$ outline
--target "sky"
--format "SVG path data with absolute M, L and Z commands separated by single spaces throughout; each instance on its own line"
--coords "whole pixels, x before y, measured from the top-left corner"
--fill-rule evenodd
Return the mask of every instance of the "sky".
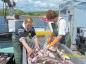
M 16 3 L 16 7 L 14 8 L 17 8 L 27 12 L 30 11 L 44 11 L 50 9 L 58 9 L 59 8 L 59 4 L 63 2 L 64 1 L 70 1 L 68 0 L 14 0 Z M 0 0 L 0 8 L 4 7 L 3 6 L 3 2 Z M 86 0 L 74 0 L 77 1 L 86 1 Z
M 50 9 L 58 9 L 59 2 L 63 0 L 53 0 L 55 1 L 51 0 L 15 0 L 16 4 L 16 7 L 14 7 L 25 11 L 38 11 Z M 0 0 L 0 8 L 4 7 L 3 6 L 3 2 Z

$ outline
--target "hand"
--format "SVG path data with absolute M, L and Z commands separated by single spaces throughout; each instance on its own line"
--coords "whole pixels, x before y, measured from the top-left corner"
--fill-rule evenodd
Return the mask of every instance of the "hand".
M 49 49 L 51 46 L 49 43 L 46 48 L 47 49 Z
M 28 53 L 28 57 L 29 55 L 30 57 L 33 52 L 33 49 L 30 48 Z
M 40 49 L 39 45 L 35 45 L 35 49 Z

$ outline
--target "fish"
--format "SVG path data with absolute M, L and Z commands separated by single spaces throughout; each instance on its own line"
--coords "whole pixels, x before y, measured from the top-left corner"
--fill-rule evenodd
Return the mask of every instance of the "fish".
M 28 63 L 31 64 L 74 64 L 69 60 L 62 59 L 62 57 L 57 57 L 58 58 L 57 60 L 55 55 L 54 56 L 55 51 L 54 53 L 48 50 L 42 49 L 38 50 L 34 50 L 33 54 L 31 55 L 34 56 L 30 58 L 29 56 L 28 60 L 29 59 Z M 59 52 L 61 53 L 60 50 Z M 59 59 L 59 60 L 58 61 L 58 59 Z

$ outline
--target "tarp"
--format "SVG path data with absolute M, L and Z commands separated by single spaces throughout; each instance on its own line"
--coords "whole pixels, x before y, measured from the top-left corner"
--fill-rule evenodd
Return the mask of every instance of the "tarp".
M 9 48 L 4 48 L 0 49 L 0 53 L 14 53 L 13 47 L 7 47 Z

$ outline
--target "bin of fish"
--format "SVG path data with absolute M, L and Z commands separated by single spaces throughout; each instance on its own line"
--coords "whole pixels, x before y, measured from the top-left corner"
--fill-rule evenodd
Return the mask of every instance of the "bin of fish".
M 68 59 L 64 59 L 64 58 L 60 56 L 60 54 L 55 51 L 53 52 L 49 50 L 43 49 L 39 49 L 41 50 L 34 50 L 34 51 L 30 57 L 28 57 L 28 64 L 74 64 Z
M 10 57 L 6 56 L 8 55 L 2 54 L 0 52 L 0 64 L 5 64 L 9 61 Z

